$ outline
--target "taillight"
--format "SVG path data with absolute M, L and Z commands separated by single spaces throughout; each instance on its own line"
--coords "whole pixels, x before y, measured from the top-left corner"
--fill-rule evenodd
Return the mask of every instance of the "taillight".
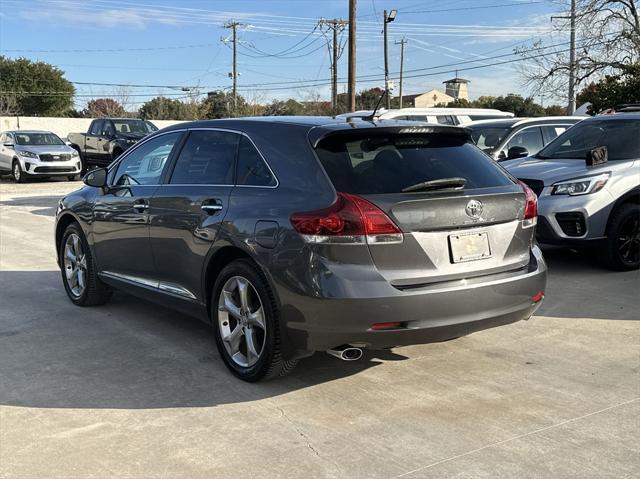
M 403 241 L 403 236 L 401 231 L 383 211 L 373 204 L 361 197 L 346 193 L 337 193 L 337 200 L 328 208 L 312 211 L 292 214 L 290 220 L 295 230 L 302 235 L 307 242 L 320 243 L 340 243 L 344 244 L 363 243 L 395 243 Z
M 524 216 L 522 224 L 523 228 L 527 228 L 536 225 L 537 221 L 537 207 L 538 199 L 536 195 L 531 188 L 527 186 L 524 182 L 518 181 L 524 191 L 525 195 L 525 201 Z

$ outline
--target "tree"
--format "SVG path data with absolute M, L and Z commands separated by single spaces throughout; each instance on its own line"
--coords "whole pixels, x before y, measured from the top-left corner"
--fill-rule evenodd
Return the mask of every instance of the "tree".
M 529 117 L 544 116 L 546 113 L 543 107 L 535 103 L 532 97 L 524 98 L 520 95 L 512 94 L 507 94 L 509 95 L 496 97 L 488 96 L 481 96 L 476 101 L 472 102 L 472 106 L 478 108 L 491 108 L 513 113 L 517 117 Z
M 599 112 L 625 103 L 640 102 L 640 64 L 627 65 L 622 68 L 622 73 L 615 75 L 607 75 L 598 82 L 592 82 L 581 91 L 577 97 L 577 103 L 582 104 L 588 102 L 592 103 L 589 109 L 589 114 L 595 114 Z
M 636 0 L 576 0 L 576 45 L 576 87 L 594 76 L 600 78 L 607 74 L 614 75 L 623 72 L 625 66 L 640 62 L 640 3 Z M 521 74 L 525 83 L 537 91 L 554 92 L 563 98 L 567 90 L 569 71 L 569 46 L 566 33 L 570 31 L 570 21 L 568 12 L 563 12 L 561 16 L 554 18 L 553 27 L 556 32 L 546 36 L 546 40 L 536 42 L 524 48 L 515 50 L 528 60 L 522 64 Z M 563 0 L 567 6 L 570 0 Z
M 243 116 L 242 115 L 246 105 L 246 100 L 240 95 L 237 96 L 237 108 L 234 108 L 233 94 L 219 90 L 210 92 L 202 103 L 202 107 L 203 117 L 211 119 Z
M 34 62 L 25 58 L 11 59 L 0 55 L 0 105 L 12 105 L 15 110 L 15 114 L 39 116 L 54 116 L 61 115 L 72 107 L 75 89 L 71 83 L 64 78 L 64 72 L 56 67 L 44 62 Z
M 188 102 L 184 102 L 177 99 L 172 99 L 160 96 L 158 96 L 144 103 L 140 108 L 138 113 L 141 118 L 153 120 L 193 120 L 201 118 L 201 106 L 194 100 Z
M 547 116 L 563 116 L 567 114 L 567 108 L 563 106 L 557 105 L 551 105 L 549 106 L 544 108 L 546 117 Z
M 108 117 L 122 117 L 125 113 L 125 109 L 120 103 L 113 99 L 109 98 L 97 98 L 89 101 L 83 112 L 83 116 L 91 118 Z
M 266 116 L 280 116 L 291 115 L 296 116 L 305 114 L 305 105 L 293 99 L 289 99 L 285 101 L 279 100 L 274 100 L 268 105 L 266 107 L 263 114 Z

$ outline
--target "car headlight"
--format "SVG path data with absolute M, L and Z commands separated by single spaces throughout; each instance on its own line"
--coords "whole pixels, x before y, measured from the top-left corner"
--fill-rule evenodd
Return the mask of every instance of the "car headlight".
M 551 193 L 553 195 L 573 195 L 571 196 L 590 194 L 598 191 L 602 189 L 610 177 L 610 173 L 604 173 L 597 176 L 580 178 L 561 182 L 554 184 Z
M 39 158 L 37 154 L 30 151 L 24 151 L 24 150 L 18 152 L 20 156 L 27 158 L 39 159 L 37 158 Z

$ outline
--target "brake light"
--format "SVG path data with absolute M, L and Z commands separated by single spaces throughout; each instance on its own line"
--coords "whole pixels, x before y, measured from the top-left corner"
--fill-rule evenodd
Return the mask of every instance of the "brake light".
M 531 188 L 522 181 L 517 181 L 523 189 L 525 194 L 525 201 L 524 216 L 522 224 L 523 228 L 527 228 L 536 225 L 537 221 L 537 207 L 538 199 L 536 195 Z
M 371 325 L 371 329 L 374 330 L 382 330 L 397 329 L 402 327 L 402 322 L 384 322 L 382 323 L 375 323 Z
M 344 244 L 363 243 L 396 243 L 404 241 L 401 229 L 379 208 L 365 199 L 355 195 L 338 192 L 336 201 L 328 208 L 312 211 L 291 214 L 290 220 L 295 230 L 302 235 L 305 241 L 315 243 L 340 243 Z

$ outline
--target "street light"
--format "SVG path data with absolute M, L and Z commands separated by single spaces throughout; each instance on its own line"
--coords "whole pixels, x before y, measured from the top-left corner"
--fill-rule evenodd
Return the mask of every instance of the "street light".
M 394 21 L 396 17 L 397 13 L 397 10 L 394 9 L 390 11 L 385 20 L 386 23 L 389 23 Z
M 391 106 L 391 101 L 390 96 L 388 91 L 389 89 L 388 49 L 387 40 L 387 27 L 388 23 L 393 22 L 397 15 L 397 10 L 394 9 L 389 12 L 386 10 L 384 10 L 384 59 L 385 81 L 385 90 L 387 90 L 386 101 L 386 105 L 387 111 Z

